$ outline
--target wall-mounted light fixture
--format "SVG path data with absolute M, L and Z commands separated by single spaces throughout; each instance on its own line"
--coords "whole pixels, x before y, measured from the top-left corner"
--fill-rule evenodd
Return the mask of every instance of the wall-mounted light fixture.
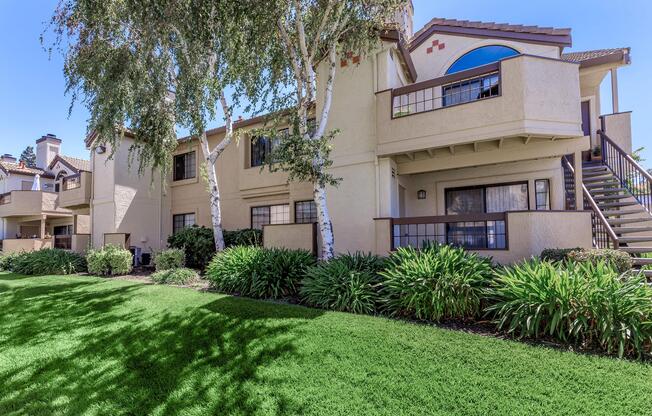
M 97 146 L 95 149 L 96 154 L 104 154 L 106 151 L 106 147 L 101 145 L 102 146 Z
M 422 200 L 426 199 L 426 195 L 427 195 L 425 190 L 419 190 L 417 193 L 417 199 Z

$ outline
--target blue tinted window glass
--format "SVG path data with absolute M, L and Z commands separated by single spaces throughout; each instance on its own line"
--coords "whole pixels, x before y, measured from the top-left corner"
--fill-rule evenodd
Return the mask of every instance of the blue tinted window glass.
M 478 48 L 467 53 L 454 62 L 447 71 L 446 74 L 454 73 L 495 62 L 510 56 L 518 55 L 517 51 L 511 48 L 504 46 L 493 45 Z

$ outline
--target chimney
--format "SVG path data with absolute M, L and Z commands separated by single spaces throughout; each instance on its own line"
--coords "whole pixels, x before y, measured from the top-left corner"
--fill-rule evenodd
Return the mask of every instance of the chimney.
M 49 133 L 36 140 L 36 161 L 37 167 L 46 170 L 54 158 L 60 153 L 61 139 L 57 138 L 54 134 Z
M 0 160 L 1 162 L 16 163 L 16 158 L 14 157 L 10 154 L 7 153 L 1 156 L 0 155 Z
M 408 40 L 413 37 L 413 17 L 414 11 L 412 2 L 411 0 L 406 3 L 406 5 L 396 12 L 392 20 L 398 25 L 399 30 L 403 33 L 404 37 Z

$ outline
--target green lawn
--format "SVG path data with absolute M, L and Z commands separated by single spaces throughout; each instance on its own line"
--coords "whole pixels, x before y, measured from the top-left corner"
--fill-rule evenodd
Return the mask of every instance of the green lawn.
M 364 414 L 408 415 L 445 414 L 488 415 L 522 414 L 605 415 L 652 414 L 652 365 L 595 356 L 589 356 L 380 318 L 328 312 L 230 297 L 185 289 L 87 277 L 24 277 L 0 273 L 0 415 L 74 414 L 158 414 L 162 415 L 291 414 L 351 415 Z

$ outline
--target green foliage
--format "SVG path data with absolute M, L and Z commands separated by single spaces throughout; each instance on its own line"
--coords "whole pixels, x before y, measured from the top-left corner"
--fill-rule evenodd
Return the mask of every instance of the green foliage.
M 429 245 L 420 250 L 409 248 L 400 248 L 390 256 L 386 270 L 380 273 L 384 278 L 385 309 L 392 315 L 413 316 L 419 319 L 438 321 L 449 318 L 462 319 L 477 317 L 482 308 L 483 292 L 491 280 L 492 274 L 492 265 L 490 260 L 456 247 L 445 245 Z
M 541 252 L 540 257 L 542 260 L 555 262 L 558 261 L 564 261 L 568 259 L 570 253 L 574 251 L 583 250 L 579 248 L 551 248 L 545 249 Z
M 522 264 L 500 270 L 488 293 L 495 303 L 486 309 L 492 314 L 498 327 L 518 337 L 542 338 L 548 336 L 563 342 L 571 342 L 588 346 L 597 346 L 610 353 L 617 351 L 619 356 L 649 352 L 652 339 L 652 289 L 646 285 L 642 274 L 623 278 L 615 268 L 604 262 L 595 264 L 591 262 L 579 263 L 572 262 L 554 263 L 537 260 L 532 260 Z
M 161 284 L 171 284 L 184 285 L 199 280 L 197 272 L 191 269 L 180 267 L 182 268 L 165 269 L 159 270 L 151 275 L 151 279 L 155 282 Z
M 619 273 L 624 273 L 632 269 L 633 264 L 633 260 L 629 254 L 622 251 L 610 249 L 592 249 L 588 250 L 577 250 L 571 251 L 568 255 L 568 259 L 577 262 L 589 262 L 595 265 L 600 262 L 604 262 L 608 263 L 616 269 Z
M 213 232 L 210 228 L 193 226 L 182 230 L 168 237 L 168 246 L 171 248 L 180 249 L 185 252 L 185 258 L 186 266 L 193 269 L 204 270 L 215 253 L 215 245 Z
M 23 152 L 21 154 L 19 158 L 20 161 L 24 162 L 27 167 L 36 168 L 36 155 L 34 152 L 34 148 L 31 146 L 27 146 Z
M 260 247 L 246 246 L 240 246 L 225 249 L 222 253 L 217 253 L 207 268 L 206 274 L 212 286 L 221 291 L 256 298 L 271 298 L 276 299 L 296 295 L 300 281 L 304 276 L 307 269 L 315 264 L 316 260 L 309 252 L 300 250 L 274 249 L 265 249 Z
M 161 271 L 165 270 L 182 268 L 185 263 L 185 252 L 181 249 L 168 249 L 160 252 L 155 255 L 154 262 L 156 271 Z
M 377 311 L 381 300 L 380 290 L 382 278 L 377 274 L 383 269 L 385 262 L 382 258 L 374 255 L 361 253 L 353 253 L 339 256 L 333 259 L 322 262 L 308 270 L 304 279 L 300 290 L 301 298 L 305 303 L 322 308 L 364 314 L 372 314 Z
M 12 258 L 9 266 L 13 272 L 25 275 L 64 275 L 78 273 L 86 271 L 86 262 L 83 256 L 73 252 L 57 249 L 43 249 L 41 250 L 18 254 Z
M 254 229 L 239 229 L 241 230 L 224 231 L 224 239 L 226 247 L 241 246 L 262 246 L 262 239 L 263 237 L 262 230 Z
M 107 245 L 99 249 L 92 249 L 88 251 L 86 258 L 88 265 L 88 270 L 90 274 L 102 276 L 112 276 L 128 274 L 132 269 L 133 258 L 130 251 L 114 245 Z
M 0 252 L 0 271 L 11 271 L 12 269 L 14 259 L 16 259 L 19 255 L 19 253 L 4 253 Z

